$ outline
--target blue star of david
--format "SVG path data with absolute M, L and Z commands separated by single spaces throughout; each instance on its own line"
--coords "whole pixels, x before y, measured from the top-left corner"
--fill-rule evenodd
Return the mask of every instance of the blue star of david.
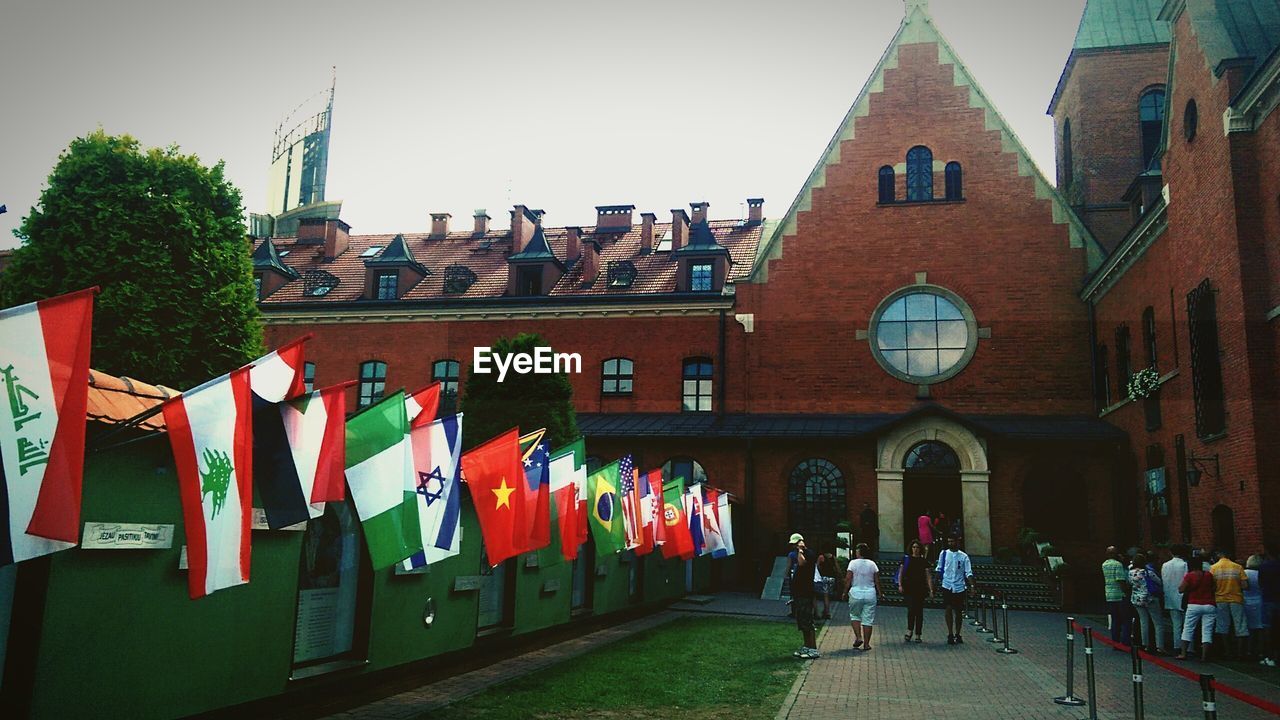
M 434 470 L 430 473 L 418 472 L 419 480 L 415 492 L 423 496 L 429 508 L 434 501 L 441 499 L 443 495 L 445 479 L 442 474 L 440 466 L 436 466 Z M 430 489 L 431 480 L 436 480 L 438 489 L 433 493 Z

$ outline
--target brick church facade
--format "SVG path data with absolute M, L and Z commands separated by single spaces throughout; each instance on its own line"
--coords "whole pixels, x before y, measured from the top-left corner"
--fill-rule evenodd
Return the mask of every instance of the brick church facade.
M 1046 179 L 934 24 L 925 2 L 911 0 L 904 21 L 803 187 L 779 218 L 766 217 L 763 199 L 750 199 L 747 220 L 715 220 L 705 202 L 659 216 L 625 205 L 600 206 L 595 227 L 545 227 L 543 211 L 518 204 L 507 227 L 495 229 L 482 211 L 462 230 L 434 213 L 430 232 L 358 236 L 332 211 L 301 220 L 295 234 L 255 239 L 254 262 L 270 345 L 310 332 L 316 387 L 358 377 L 351 399 L 363 404 L 392 388 L 441 380 L 452 393 L 465 384 L 473 348 L 519 332 L 538 332 L 556 351 L 582 354 L 582 373 L 569 376 L 589 454 L 604 461 L 631 452 L 639 465 L 703 479 L 734 494 L 739 552 L 765 566 L 795 530 L 823 539 L 870 507 L 879 516 L 874 538 L 881 553 L 897 553 L 915 536 L 914 518 L 928 509 L 962 530 L 969 553 L 986 559 L 1014 549 L 1022 528 L 1035 528 L 1081 566 L 1091 566 L 1105 545 L 1185 539 L 1254 551 L 1263 537 L 1263 517 L 1279 517 L 1276 444 L 1264 436 L 1276 419 L 1280 243 L 1276 57 L 1277 27 L 1260 20 L 1248 46 L 1204 28 L 1223 20 L 1211 1 L 1091 0 L 1052 107 L 1059 138 L 1058 182 Z M 1125 401 L 1128 373 L 1156 366 L 1160 388 L 1145 401 Z M 1094 31 L 1118 7 L 1137 18 L 1127 35 Z M 1191 144 L 1179 119 L 1194 96 L 1201 125 Z M 1131 326 L 1127 365 L 1113 343 Z M 1159 128 L 1141 113 L 1159 104 Z

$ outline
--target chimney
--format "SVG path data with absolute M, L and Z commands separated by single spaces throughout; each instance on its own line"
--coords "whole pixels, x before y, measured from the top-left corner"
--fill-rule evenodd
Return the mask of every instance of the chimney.
M 672 251 L 677 250 L 685 246 L 688 241 L 690 220 L 688 214 L 681 208 L 676 208 L 671 211 L 673 216 L 671 232 L 672 234 Z
M 452 216 L 448 213 L 431 213 L 432 222 L 430 236 L 432 238 L 442 238 L 446 237 L 449 231 L 449 220 Z
M 516 205 L 511 213 L 512 253 L 518 253 L 523 252 L 533 236 L 536 225 L 536 218 L 525 205 Z
M 327 219 L 324 225 L 325 230 L 324 239 L 324 259 L 331 260 L 344 253 L 349 244 L 349 234 L 350 226 L 339 219 Z
M 632 215 L 635 205 L 616 205 L 614 206 L 597 206 L 597 232 L 608 232 L 629 231 L 632 226 Z
M 748 198 L 747 202 L 749 210 L 747 225 L 756 225 L 761 223 L 763 219 L 763 198 Z
M 485 209 L 476 209 L 474 216 L 474 228 L 473 235 L 478 236 L 484 236 L 489 230 L 489 224 L 491 219 Z
M 565 259 L 566 263 L 574 263 L 582 254 L 581 228 L 577 226 L 570 226 L 565 228 L 567 234 Z
M 707 210 L 709 206 L 708 202 L 703 201 L 689 204 L 692 210 L 692 218 L 691 222 L 695 224 L 707 221 Z
M 582 242 L 582 270 L 581 283 L 583 287 L 587 287 L 593 284 L 599 273 L 599 259 L 600 247 L 597 241 L 593 239 L 588 239 Z
M 642 255 L 652 253 L 654 240 L 653 236 L 656 219 L 656 214 L 647 212 L 641 214 L 642 220 L 640 246 L 640 251 Z

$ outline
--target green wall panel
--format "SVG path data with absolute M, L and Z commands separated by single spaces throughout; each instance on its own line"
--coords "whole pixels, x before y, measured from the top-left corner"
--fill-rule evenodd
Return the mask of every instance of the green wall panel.
M 564 562 L 548 567 L 526 567 L 523 555 L 518 561 L 515 610 L 514 634 L 526 633 L 569 622 L 570 616 L 572 580 L 572 563 Z

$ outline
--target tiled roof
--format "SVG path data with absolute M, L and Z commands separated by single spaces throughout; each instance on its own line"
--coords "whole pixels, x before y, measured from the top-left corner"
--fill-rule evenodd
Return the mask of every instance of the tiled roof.
M 117 377 L 95 370 L 90 370 L 86 419 L 112 425 L 119 424 L 159 405 L 166 399 L 178 395 L 179 391 L 162 386 L 151 385 L 125 377 Z M 140 423 L 138 427 L 145 430 L 163 431 L 165 427 L 163 415 L 157 414 Z
M 429 238 L 427 232 L 403 234 L 404 241 L 415 260 L 432 273 L 404 294 L 402 301 L 497 298 L 506 295 L 512 239 L 508 228 L 476 236 L 470 231 L 450 232 L 445 238 Z M 582 262 L 574 262 L 547 295 L 554 297 L 613 295 L 637 296 L 676 292 L 677 259 L 668 251 L 640 254 L 641 225 L 634 225 L 628 230 L 597 232 L 595 227 L 582 227 L 582 241 L 595 240 L 601 249 L 598 279 L 586 287 L 582 287 Z M 360 300 L 364 291 L 366 267 L 361 254 L 373 246 L 390 246 L 397 235 L 351 235 L 348 249 L 329 262 L 324 260 L 322 246 L 299 242 L 293 237 L 272 238 L 279 252 L 288 251 L 283 262 L 302 274 L 309 270 L 323 270 L 337 277 L 340 283 L 322 296 L 308 296 L 304 291 L 304 279 L 291 280 L 261 302 L 265 306 L 287 303 L 340 303 Z M 710 221 L 707 226 L 716 243 L 728 250 L 731 262 L 727 280 L 736 281 L 750 273 L 761 238 L 761 224 L 748 224 L 735 220 Z M 450 265 L 466 266 L 477 278 L 464 294 L 444 294 L 445 268 Z M 632 261 L 637 271 L 630 287 L 610 287 L 606 278 L 610 261 Z M 551 252 L 563 263 L 567 241 L 566 228 L 542 228 L 542 233 Z M 654 224 L 654 247 L 670 232 L 670 224 Z
M 1170 31 L 1167 23 L 1156 18 L 1166 0 L 1087 0 L 1073 48 L 1077 50 L 1108 48 L 1165 43 L 1170 42 Z

